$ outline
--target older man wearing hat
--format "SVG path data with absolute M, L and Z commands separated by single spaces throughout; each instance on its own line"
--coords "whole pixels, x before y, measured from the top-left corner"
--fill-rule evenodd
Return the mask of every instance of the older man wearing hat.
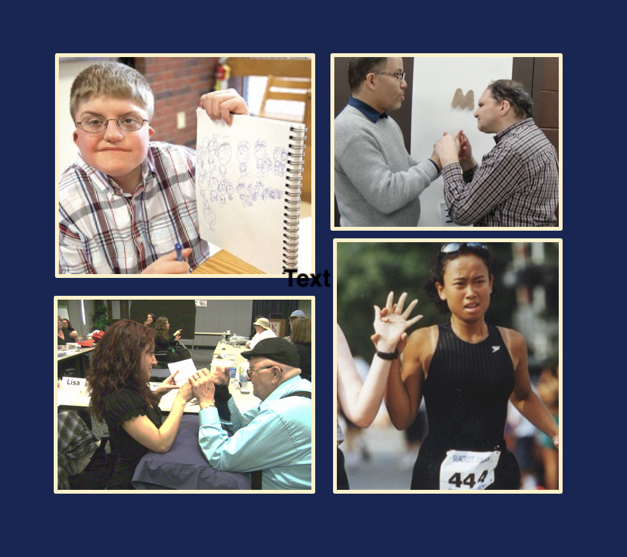
M 267 318 L 259 317 L 253 324 L 256 333 L 251 340 L 246 343 L 246 347 L 253 349 L 259 341 L 264 339 L 276 337 L 276 335 L 270 327 L 270 324 Z
M 205 457 L 213 468 L 223 471 L 252 473 L 251 484 L 253 489 L 276 490 L 311 490 L 311 382 L 300 378 L 299 357 L 294 345 L 284 339 L 276 337 L 259 341 L 253 349 L 241 354 L 250 361 L 249 378 L 253 385 L 253 394 L 263 401 L 258 407 L 241 414 L 230 394 L 227 399 L 231 420 L 228 428 L 234 431 L 232 437 L 223 429 L 216 406 L 216 384 L 228 384 L 228 376 L 219 377 L 206 370 L 201 370 L 189 379 L 200 406 L 199 443 Z

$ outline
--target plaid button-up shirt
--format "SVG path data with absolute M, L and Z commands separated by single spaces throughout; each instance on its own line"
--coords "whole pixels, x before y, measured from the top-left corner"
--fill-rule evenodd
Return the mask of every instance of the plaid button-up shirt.
M 449 215 L 456 224 L 482 227 L 535 227 L 556 225 L 555 212 L 559 197 L 558 189 L 559 179 L 557 153 L 542 131 L 529 118 L 519 121 L 495 135 L 496 146 L 483 157 L 481 165 L 464 173 L 458 163 L 447 165 L 442 171 L 445 198 L 449 211 Z
M 197 214 L 195 183 L 196 153 L 189 148 L 164 143 L 152 142 L 142 168 L 143 180 L 131 196 L 124 194 L 119 186 L 104 174 L 91 167 L 81 158 L 64 172 L 59 184 L 59 264 L 61 273 L 135 274 L 140 273 L 158 258 L 173 251 L 177 242 L 184 248 L 192 247 L 192 253 L 187 260 L 192 270 L 209 257 L 209 246 L 200 237 Z

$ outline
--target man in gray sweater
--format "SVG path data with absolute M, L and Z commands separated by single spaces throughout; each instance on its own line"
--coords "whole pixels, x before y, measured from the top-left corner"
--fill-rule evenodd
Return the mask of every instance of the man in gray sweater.
M 390 57 L 386 58 L 354 58 L 350 60 L 348 70 L 350 87 L 352 95 L 348 104 L 335 120 L 335 194 L 342 227 L 416 227 L 420 217 L 420 193 L 439 176 L 440 164 L 435 152 L 430 159 L 419 162 L 411 158 L 406 149 L 400 127 L 387 113 L 401 107 L 407 85 L 402 58 Z

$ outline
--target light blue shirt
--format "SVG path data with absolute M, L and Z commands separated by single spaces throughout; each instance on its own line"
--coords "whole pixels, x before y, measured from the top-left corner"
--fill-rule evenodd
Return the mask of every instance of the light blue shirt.
M 263 469 L 262 490 L 292 490 L 311 489 L 311 420 L 312 416 L 311 399 L 297 396 L 280 399 L 285 395 L 297 391 L 311 391 L 311 383 L 297 376 L 278 386 L 258 407 L 241 414 L 232 398 L 227 402 L 231 413 L 231 423 L 224 426 L 235 431 L 231 437 L 222 427 L 217 409 L 211 406 L 200 411 L 199 443 L 205 457 L 213 468 L 222 471 L 245 473 Z

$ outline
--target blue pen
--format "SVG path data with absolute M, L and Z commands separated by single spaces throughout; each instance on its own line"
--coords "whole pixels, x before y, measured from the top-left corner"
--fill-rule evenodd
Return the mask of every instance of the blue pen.
M 182 252 L 182 247 L 179 243 L 175 243 L 175 248 L 177 256 L 177 261 L 183 261 Z

